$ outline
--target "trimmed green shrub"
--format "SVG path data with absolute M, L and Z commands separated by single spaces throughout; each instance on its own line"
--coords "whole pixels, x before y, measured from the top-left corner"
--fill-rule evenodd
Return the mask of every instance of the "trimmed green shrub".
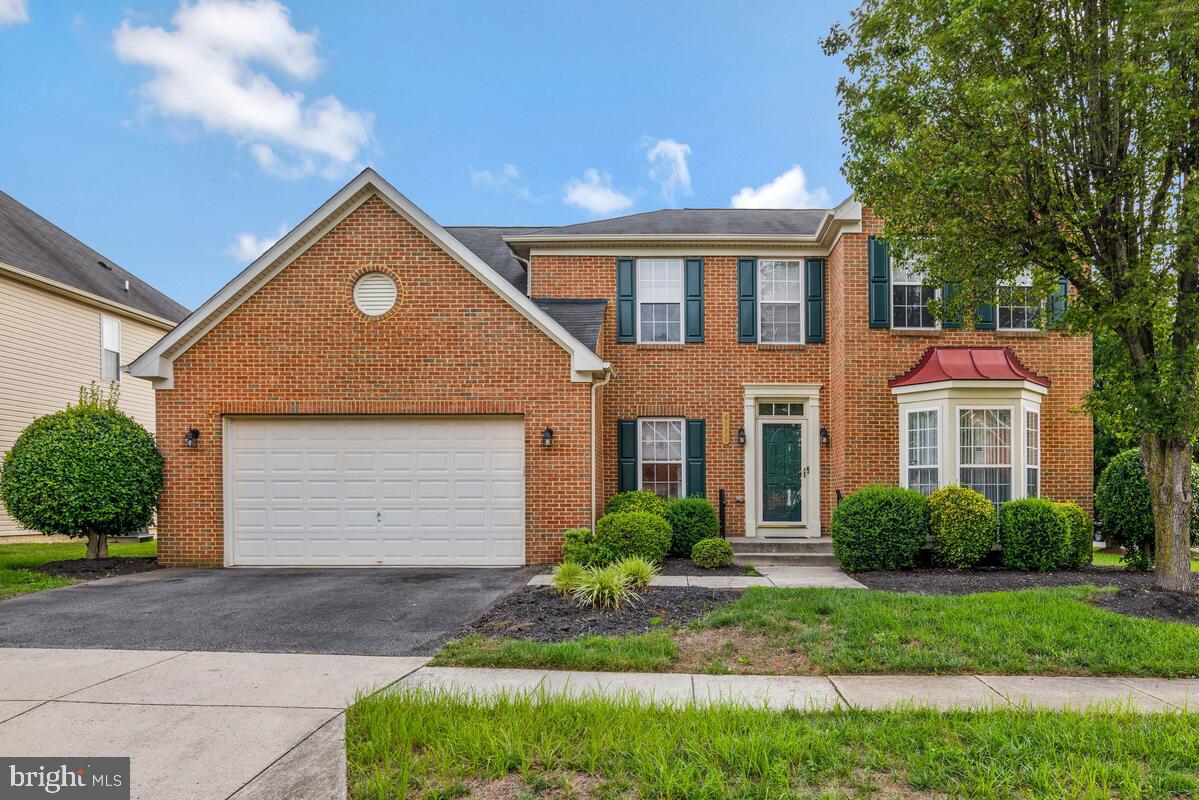
M 954 485 L 938 489 L 928 499 L 933 561 L 939 565 L 961 568 L 973 568 L 985 558 L 996 541 L 998 531 L 995 506 L 980 493 L 972 489 Z
M 580 604 L 601 608 L 616 609 L 625 604 L 630 604 L 640 596 L 633 590 L 630 577 L 615 566 L 587 569 L 570 593 Z
M 1054 505 L 1066 521 L 1068 540 L 1067 557 L 1063 565 L 1076 570 L 1093 562 L 1093 526 L 1091 518 L 1081 506 L 1072 502 L 1058 502 Z
M 849 495 L 836 506 L 832 515 L 830 528 L 834 552 L 842 568 L 852 572 L 907 569 L 914 565 L 917 554 L 929 536 L 929 514 L 927 498 L 915 491 L 897 487 L 867 486 Z
M 731 544 L 725 538 L 705 538 L 695 543 L 692 549 L 691 558 L 695 565 L 704 569 L 715 569 L 732 565 L 734 554 Z
M 586 571 L 585 567 L 573 561 L 565 561 L 554 569 L 552 576 L 553 585 L 562 595 L 569 595 L 578 585 Z
M 1028 498 L 1005 502 L 1000 509 L 1000 539 L 1003 565 L 1009 568 L 1024 570 L 1047 571 L 1059 568 L 1071 562 L 1071 546 L 1067 520 L 1051 500 L 1040 498 Z
M 653 492 L 645 490 L 637 490 L 618 493 L 611 498 L 605 507 L 605 514 L 636 512 L 645 512 L 660 516 L 664 516 L 667 504 L 665 500 Z
M 592 531 L 586 527 L 564 531 L 563 556 L 563 562 L 573 562 L 585 567 L 599 564 L 602 559 Z
M 1154 560 L 1155 533 L 1150 494 L 1140 449 L 1133 448 L 1122 452 L 1111 460 L 1100 477 L 1095 496 L 1096 515 L 1101 522 L 1103 536 L 1108 545 L 1119 545 L 1125 549 L 1124 562 L 1133 569 L 1152 569 Z M 1192 517 L 1190 537 L 1192 546 L 1199 544 L 1199 466 L 1192 466 L 1190 487 L 1197 506 Z
M 671 554 L 686 557 L 690 554 L 695 543 L 703 539 L 719 536 L 719 521 L 715 510 L 712 505 L 706 498 L 698 496 L 690 496 L 669 501 L 666 505 L 665 518 L 670 525 L 672 533 Z
M 665 557 L 671 542 L 670 526 L 663 517 L 643 511 L 605 514 L 596 524 L 595 543 L 601 564 L 609 564 L 629 556 L 638 556 L 652 563 L 661 563 Z
M 643 558 L 634 556 L 622 559 L 611 565 L 628 577 L 632 586 L 637 587 L 647 586 L 654 577 L 658 575 L 660 571 L 658 567 Z
M 36 419 L 23 431 L 4 458 L 0 489 L 8 513 L 27 529 L 88 539 L 87 559 L 107 558 L 107 537 L 131 533 L 151 525 L 163 484 L 163 460 L 152 435 L 117 408 L 118 395 L 115 383 L 107 397 L 94 385 L 81 390 L 79 403 Z

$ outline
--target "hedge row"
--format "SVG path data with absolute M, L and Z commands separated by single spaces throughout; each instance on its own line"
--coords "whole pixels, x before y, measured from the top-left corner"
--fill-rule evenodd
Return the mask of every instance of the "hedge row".
M 568 531 L 564 533 L 563 560 L 587 566 L 603 566 L 634 555 L 654 563 L 661 563 L 668 553 L 681 556 L 692 556 L 693 549 L 699 542 L 719 537 L 719 523 L 715 510 L 706 498 L 695 496 L 667 501 L 648 491 L 633 491 L 616 494 L 605 507 L 605 514 L 597 521 L 594 533 L 585 527 Z M 706 553 L 715 552 L 710 548 L 700 550 Z M 712 562 L 713 558 L 709 556 L 705 561 Z

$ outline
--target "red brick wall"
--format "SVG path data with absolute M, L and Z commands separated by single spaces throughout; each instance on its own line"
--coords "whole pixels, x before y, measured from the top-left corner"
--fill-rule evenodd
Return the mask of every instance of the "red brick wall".
M 589 458 L 590 413 L 589 384 L 570 382 L 570 355 L 378 198 L 373 196 L 176 360 L 173 389 L 157 391 L 158 440 L 166 460 L 166 481 L 158 523 L 160 560 L 169 566 L 223 564 L 222 417 L 241 414 L 522 414 L 526 424 L 526 558 L 533 564 L 558 559 L 562 530 L 587 524 L 590 508 Z M 379 319 L 366 319 L 354 308 L 351 292 L 354 277 L 367 269 L 385 270 L 397 278 L 400 296 L 395 311 Z M 203 431 L 197 449 L 183 448 L 184 433 L 193 426 Z M 548 425 L 555 431 L 553 448 L 540 447 L 540 431 Z

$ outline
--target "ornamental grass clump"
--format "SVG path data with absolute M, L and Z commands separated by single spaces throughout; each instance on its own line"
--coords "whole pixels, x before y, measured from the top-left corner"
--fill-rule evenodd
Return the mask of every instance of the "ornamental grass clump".
M 555 568 L 552 575 L 553 586 L 564 596 L 569 596 L 574 589 L 578 586 L 580 581 L 586 573 L 586 568 L 580 564 L 572 561 L 566 561 Z
M 581 605 L 612 610 L 616 610 L 625 605 L 630 605 L 640 597 L 634 590 L 632 578 L 624 571 L 614 565 L 600 568 L 592 568 L 585 571 L 571 591 L 571 596 Z
M 654 564 L 640 557 L 632 556 L 623 559 L 613 564 L 614 568 L 624 573 L 628 578 L 631 585 L 638 588 L 648 586 L 652 579 L 660 573 L 660 569 Z

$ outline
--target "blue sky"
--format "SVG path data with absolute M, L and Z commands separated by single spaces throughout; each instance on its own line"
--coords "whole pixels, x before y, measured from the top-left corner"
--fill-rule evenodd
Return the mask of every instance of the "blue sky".
M 311 212 L 363 166 L 372 166 L 442 224 L 551 225 L 672 206 L 697 207 L 819 205 L 849 194 L 840 172 L 841 145 L 834 88 L 842 65 L 820 53 L 817 41 L 833 21 L 848 18 L 850 1 L 592 2 L 319 2 L 260 0 L 124 1 L 0 0 L 1 189 L 180 301 L 194 308 L 249 262 L 264 245 Z

